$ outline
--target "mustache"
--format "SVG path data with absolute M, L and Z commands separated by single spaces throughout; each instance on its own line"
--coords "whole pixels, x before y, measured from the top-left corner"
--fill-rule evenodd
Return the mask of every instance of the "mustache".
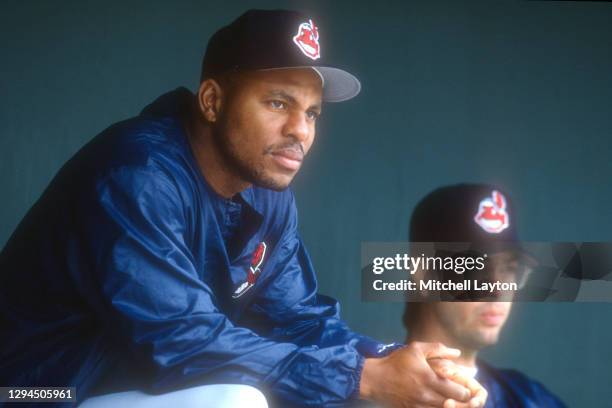
M 267 147 L 264 151 L 265 154 L 272 154 L 281 151 L 288 151 L 286 150 L 294 151 L 298 153 L 303 156 L 304 155 L 304 151 L 303 147 L 300 143 L 296 142 L 287 142 L 289 143 L 275 144 Z

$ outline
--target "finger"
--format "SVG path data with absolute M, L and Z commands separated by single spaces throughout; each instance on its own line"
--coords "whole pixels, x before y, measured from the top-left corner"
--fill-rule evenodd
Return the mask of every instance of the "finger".
M 466 386 L 469 384 L 473 386 L 480 385 L 476 382 L 470 383 L 468 378 L 463 377 L 459 369 L 456 364 L 448 360 L 442 359 L 429 359 L 428 362 L 433 371 L 440 377 L 457 383 L 462 386 L 465 391 L 466 388 L 468 392 L 464 399 L 460 396 L 454 398 L 460 401 L 468 401 L 470 397 L 474 397 L 477 390 L 476 388 L 473 390 Z M 458 378 L 462 381 L 454 381 L 455 378 Z
M 454 408 L 472 408 L 470 404 L 472 402 L 464 403 L 453 401 L 455 403 Z
M 431 359 L 427 360 L 430 366 L 437 375 L 443 378 L 451 379 L 456 374 L 458 370 L 455 364 L 449 360 L 443 359 L 439 359 Z
M 484 388 L 480 388 L 476 393 L 467 403 L 453 401 L 449 403 L 445 401 L 445 404 L 450 404 L 455 404 L 448 407 L 459 408 L 484 408 L 488 394 Z M 444 405 L 444 408 L 449 408 L 445 405 Z
M 483 386 L 474 379 L 468 376 L 462 375 L 454 375 L 453 380 L 467 387 L 471 392 L 473 396 L 475 395 L 486 396 L 486 391 Z
M 479 408 L 485 405 L 488 394 L 484 387 L 480 384 L 473 378 L 462 375 L 452 375 L 452 380 L 458 383 L 463 385 L 469 389 L 471 394 L 471 398 L 469 404 L 469 408 Z
M 447 399 L 444 403 L 443 408 L 457 408 L 457 404 L 455 400 L 449 399 Z
M 415 401 L 418 406 L 429 407 L 434 407 L 438 408 L 442 407 L 444 403 L 447 398 L 441 394 L 437 393 L 432 389 L 426 386 L 418 396 L 416 401 Z
M 457 349 L 447 347 L 441 343 L 433 343 L 415 342 L 415 346 L 423 353 L 426 359 L 443 358 L 456 358 L 461 355 L 461 351 Z
M 481 408 L 485 405 L 488 395 L 487 391 L 483 388 L 481 388 L 476 391 L 476 393 L 470 401 L 469 403 L 471 408 Z
M 484 391 L 484 388 L 473 378 L 462 371 L 453 363 L 447 360 L 445 361 L 437 361 L 433 362 L 432 368 L 436 373 L 465 387 L 469 389 L 473 396 L 480 390 Z
M 472 392 L 469 389 L 462 385 L 452 381 L 445 378 L 435 378 L 430 385 L 433 390 L 438 393 L 445 397 L 445 399 L 452 399 L 459 402 L 468 402 L 473 396 Z
M 484 406 L 484 402 L 472 400 L 469 401 L 471 402 L 465 403 L 458 402 L 452 401 L 455 403 L 454 408 L 483 408 Z M 447 406 L 443 407 L 446 408 L 446 407 Z
M 444 378 L 446 378 L 466 387 L 470 392 L 471 398 L 467 406 L 472 407 L 483 407 L 487 398 L 487 391 L 477 381 L 463 372 L 452 362 L 448 360 L 438 359 L 430 359 L 428 362 L 436 374 Z
M 486 402 L 479 399 L 475 399 L 471 400 L 467 403 L 459 403 L 455 402 L 455 404 L 454 408 L 484 408 L 485 403 Z

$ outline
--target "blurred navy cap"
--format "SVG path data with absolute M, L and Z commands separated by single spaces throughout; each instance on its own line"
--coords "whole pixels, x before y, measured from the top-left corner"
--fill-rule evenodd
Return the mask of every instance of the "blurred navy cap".
M 481 247 L 497 242 L 512 243 L 518 241 L 514 209 L 509 196 L 499 187 L 486 184 L 458 184 L 439 188 L 430 193 L 418 203 L 411 217 L 409 236 L 411 242 L 470 242 L 477 243 Z

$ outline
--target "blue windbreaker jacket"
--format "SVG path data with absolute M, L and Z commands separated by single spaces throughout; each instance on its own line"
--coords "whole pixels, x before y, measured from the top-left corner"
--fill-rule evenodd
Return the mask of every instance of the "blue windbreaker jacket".
M 0 386 L 74 386 L 79 402 L 94 393 L 139 388 L 158 393 L 197 384 L 236 383 L 256 385 L 285 406 L 334 406 L 356 396 L 364 357 L 380 356 L 394 349 L 351 331 L 339 317 L 339 306 L 333 299 L 317 294 L 317 283 L 311 261 L 297 230 L 297 211 L 291 191 L 276 192 L 252 186 L 228 201 L 215 193 L 201 175 L 178 117 L 190 94 L 183 88 L 161 96 L 137 117 L 111 126 L 86 145 L 62 168 L 10 238 L 0 257 Z
M 504 369 L 498 369 L 490 366 L 482 361 L 478 361 L 478 371 L 476 378 L 488 392 L 488 396 L 485 408 L 566 408 L 565 404 L 538 382 L 531 379 L 516 370 Z

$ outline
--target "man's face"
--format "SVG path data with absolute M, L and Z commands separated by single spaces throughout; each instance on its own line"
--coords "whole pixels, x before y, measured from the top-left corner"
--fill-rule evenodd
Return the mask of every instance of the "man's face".
M 227 163 L 242 180 L 270 189 L 281 190 L 287 187 L 299 169 L 314 140 L 316 120 L 321 111 L 322 85 L 320 77 L 314 70 L 307 68 L 259 71 L 242 74 L 228 87 L 219 118 L 213 129 L 214 138 Z
M 431 305 L 434 315 L 447 338 L 452 339 L 455 344 L 469 349 L 476 350 L 497 343 L 500 332 L 508 318 L 512 306 L 511 302 L 490 301 L 486 302 L 438 302 Z M 499 253 L 489 257 L 490 281 L 516 282 L 521 273 L 522 264 L 515 254 L 509 253 Z
M 444 329 L 448 338 L 452 339 L 457 346 L 473 350 L 479 350 L 484 347 L 497 343 L 499 334 L 509 315 L 512 303 L 510 302 L 440 302 L 432 306 L 434 309 L 434 314 Z

